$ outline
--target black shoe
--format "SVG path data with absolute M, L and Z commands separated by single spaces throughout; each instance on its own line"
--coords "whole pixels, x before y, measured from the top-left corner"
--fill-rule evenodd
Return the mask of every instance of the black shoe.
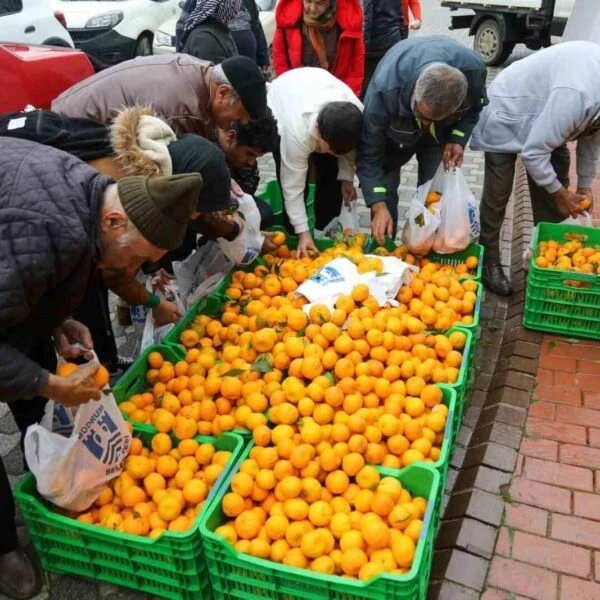
M 123 306 L 118 304 L 116 308 L 116 315 L 118 324 L 125 327 L 132 325 L 132 321 L 129 306 Z
M 506 296 L 512 295 L 513 291 L 512 285 L 509 279 L 505 275 L 502 266 L 498 263 L 487 265 L 484 264 L 482 278 L 483 285 L 491 292 L 499 295 Z
M 38 569 L 21 548 L 17 549 L 5 554 L 0 554 L 0 592 L 12 598 L 19 600 L 24 600 L 33 597 L 39 592 L 42 586 L 41 576 Z

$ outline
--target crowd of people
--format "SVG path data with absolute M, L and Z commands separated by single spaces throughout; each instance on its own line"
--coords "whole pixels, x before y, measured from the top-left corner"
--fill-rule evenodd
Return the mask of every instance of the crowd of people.
M 8 403 L 21 432 L 41 419 L 48 397 L 70 407 L 99 397 L 88 365 L 65 377 L 56 377 L 56 355 L 87 358 L 92 348 L 115 375 L 120 365 L 108 310 L 108 289 L 129 305 L 142 305 L 153 311 L 157 324 L 177 321 L 181 316 L 176 305 L 148 291 L 135 276 L 140 269 L 170 276 L 172 261 L 186 258 L 204 239 L 236 239 L 241 227 L 223 215 L 243 192 L 255 197 L 264 231 L 272 222 L 271 207 L 256 197 L 259 180 L 257 158 L 272 152 L 284 201 L 286 227 L 299 237 L 299 256 L 316 251 L 305 204 L 309 182 L 316 182 L 315 205 L 316 229 L 322 229 L 343 207 L 357 200 L 356 176 L 371 217 L 371 231 L 379 243 L 397 234 L 400 169 L 415 155 L 418 163 L 418 185 L 429 180 L 442 162 L 447 169 L 461 167 L 466 144 L 485 152 L 485 178 L 481 207 L 481 242 L 486 246 L 484 284 L 494 293 L 511 294 L 511 285 L 500 264 L 499 235 L 513 184 L 516 155 L 520 154 L 528 174 L 535 220 L 558 221 L 581 212 L 580 198 L 590 197 L 600 145 L 600 47 L 587 42 L 570 42 L 538 52 L 506 68 L 486 90 L 486 66 L 478 54 L 447 36 L 408 37 L 408 29 L 421 27 L 419 2 L 338 0 L 279 0 L 272 52 L 275 80 L 267 84 L 270 60 L 253 0 L 187 0 L 177 27 L 177 54 L 136 58 L 102 71 L 63 92 L 48 109 L 0 115 L 0 366 L 0 400 Z M 5 467 L 0 459 L 0 591 L 14 598 L 30 598 L 39 588 L 39 574 L 17 543 L 14 504 Z M 577 139 L 577 189 L 569 192 L 569 154 L 565 143 Z M 273 249 L 267 232 L 263 251 Z

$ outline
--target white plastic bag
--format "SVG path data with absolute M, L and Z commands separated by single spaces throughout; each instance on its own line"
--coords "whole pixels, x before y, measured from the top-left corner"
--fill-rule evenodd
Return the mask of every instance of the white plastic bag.
M 131 436 L 111 392 L 104 392 L 100 401 L 91 400 L 78 407 L 75 415 L 73 432 L 67 438 L 49 429 L 48 418 L 28 428 L 25 437 L 25 456 L 29 467 L 36 478 L 38 492 L 56 505 L 74 511 L 84 511 L 98 498 L 105 484 L 120 474 L 131 443 Z
M 245 194 L 240 198 L 236 198 L 239 206 L 238 211 L 233 215 L 241 230 L 238 236 L 233 241 L 228 241 L 222 238 L 218 238 L 218 243 L 226 256 L 237 265 L 247 265 L 253 262 L 260 254 L 264 241 L 264 237 L 260 230 L 260 226 L 261 218 L 260 213 L 252 196 Z
M 390 303 L 395 304 L 395 298 L 401 286 L 410 282 L 410 272 L 417 269 L 395 257 L 376 257 L 372 255 L 365 256 L 381 259 L 385 271 L 379 274 L 373 271 L 360 274 L 355 264 L 347 258 L 336 258 L 325 265 L 299 286 L 295 293 L 305 296 L 309 300 L 309 304 L 302 306 L 307 315 L 314 304 L 322 304 L 332 309 L 338 297 L 344 294 L 350 294 L 354 286 L 363 283 L 367 285 L 371 294 L 376 298 L 380 306 Z
M 358 215 L 356 201 L 352 201 L 348 207 L 344 202 L 341 208 L 340 215 L 331 220 L 329 224 L 325 227 L 318 237 L 326 237 L 334 239 L 339 235 L 358 233 Z
M 425 255 L 430 251 L 435 241 L 436 233 L 440 223 L 440 202 L 428 203 L 428 196 L 430 192 L 435 192 L 443 196 L 445 183 L 445 171 L 442 163 L 432 179 L 418 187 L 415 195 L 412 199 L 407 212 L 407 220 L 401 234 L 402 240 L 412 253 L 419 255 Z
M 173 270 L 179 289 L 179 297 L 187 309 L 198 299 L 209 294 L 216 288 L 233 266 L 232 262 L 225 256 L 217 242 L 210 241 L 195 250 L 186 260 L 173 263 Z
M 446 171 L 440 210 L 440 223 L 432 249 L 439 254 L 451 254 L 465 249 L 472 242 L 472 231 L 470 211 L 470 205 L 477 205 L 460 168 Z M 439 166 L 443 169 L 443 165 Z

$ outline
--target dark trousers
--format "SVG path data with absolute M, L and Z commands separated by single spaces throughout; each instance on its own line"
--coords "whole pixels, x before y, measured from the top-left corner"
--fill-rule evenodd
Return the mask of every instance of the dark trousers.
M 363 87 L 361 97 L 363 101 L 369 84 L 378 65 L 385 53 L 385 51 L 380 52 L 382 53 L 378 53 L 365 55 L 364 72 Z
M 434 141 L 426 138 L 409 148 L 401 149 L 394 145 L 388 139 L 386 150 L 386 156 L 384 162 L 384 177 L 381 184 L 387 189 L 385 202 L 394 222 L 393 238 L 396 234 L 398 217 L 398 188 L 400 184 L 400 170 L 412 157 L 416 155 L 418 166 L 417 187 L 432 179 L 441 162 L 442 146 Z
M 6 469 L 0 457 L 0 555 L 9 552 L 17 548 L 18 544 L 15 520 L 15 506 Z M 39 422 L 43 416 L 47 399 L 39 396 L 27 400 L 23 399 L 9 403 L 9 407 L 21 434 L 21 448 L 23 448 L 24 435 L 29 426 Z M 51 372 L 56 372 L 56 358 L 54 345 L 49 335 L 40 340 L 37 346 L 27 353 L 29 357 Z
M 488 264 L 500 263 L 500 234 L 508 203 L 513 189 L 516 159 L 518 155 L 485 152 L 485 168 L 484 183 L 480 208 L 480 215 L 481 227 L 480 242 L 485 248 L 485 259 Z M 565 217 L 557 210 L 553 197 L 543 188 L 537 185 L 528 174 L 528 181 L 533 213 L 534 224 L 542 221 L 553 222 L 561 222 Z M 551 163 L 561 184 L 567 188 L 569 184 L 570 152 L 565 144 L 553 150 L 551 157 Z
M 309 192 L 309 183 L 315 183 L 314 209 L 315 213 L 315 229 L 320 230 L 325 228 L 331 220 L 340 214 L 342 203 L 341 182 L 337 180 L 338 172 L 338 158 L 332 155 L 314 152 L 309 156 L 309 171 L 306 182 L 304 193 L 305 201 Z M 281 159 L 278 147 L 273 153 L 275 162 L 277 179 L 281 181 L 280 169 L 281 165 Z M 284 202 L 283 208 L 284 226 L 291 234 L 295 233 L 287 215 Z
M 253 30 L 244 30 L 242 31 L 232 31 L 231 34 L 240 55 L 248 57 L 256 63 L 257 61 L 257 42 Z

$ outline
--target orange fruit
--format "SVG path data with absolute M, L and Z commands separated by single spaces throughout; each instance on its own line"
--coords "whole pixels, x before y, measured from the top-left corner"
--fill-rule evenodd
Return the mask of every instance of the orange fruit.
M 234 522 L 235 531 L 240 538 L 250 540 L 257 537 L 262 526 L 261 518 L 252 510 L 245 510 L 237 516 Z
M 343 572 L 347 575 L 356 576 L 360 570 L 368 561 L 367 556 L 363 550 L 356 548 L 352 548 L 343 552 L 341 558 L 340 565 Z

